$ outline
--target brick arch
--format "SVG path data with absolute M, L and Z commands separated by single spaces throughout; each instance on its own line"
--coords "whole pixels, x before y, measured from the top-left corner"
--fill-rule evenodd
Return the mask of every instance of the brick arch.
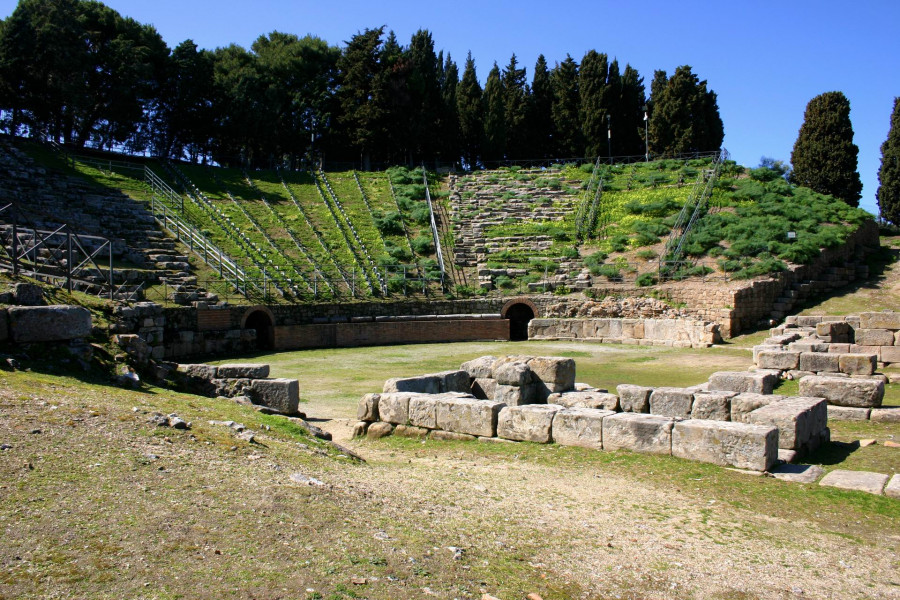
M 261 311 L 267 314 L 273 326 L 275 322 L 275 317 L 271 310 L 267 306 L 261 305 L 257 305 L 246 308 L 247 309 L 242 316 L 241 321 L 241 327 L 242 329 L 246 328 L 246 324 L 248 319 L 253 313 Z
M 540 313 L 538 308 L 528 297 L 519 297 L 511 299 L 504 304 L 501 310 L 501 317 L 506 318 L 508 312 L 511 307 L 517 304 L 523 304 L 529 307 L 532 311 L 536 319 L 540 317 Z
M 275 346 L 275 336 L 274 327 L 275 319 L 273 314 L 269 308 L 264 306 L 254 306 L 247 309 L 243 315 L 241 321 L 241 329 L 253 329 L 257 331 L 256 342 L 256 346 L 257 350 L 273 350 Z

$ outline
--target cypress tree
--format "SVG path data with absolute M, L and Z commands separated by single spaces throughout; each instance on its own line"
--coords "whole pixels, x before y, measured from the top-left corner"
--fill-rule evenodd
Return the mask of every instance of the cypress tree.
M 665 80 L 665 72 L 657 71 L 652 84 L 652 102 L 649 126 L 650 136 L 650 146 L 655 155 L 677 155 L 693 152 L 704 152 L 718 149 L 724 136 L 724 132 L 716 101 L 715 93 L 707 89 L 706 81 L 701 82 L 688 65 L 678 66 L 672 77 Z
M 553 125 L 552 112 L 553 96 L 550 79 L 550 74 L 546 60 L 543 55 L 539 55 L 535 67 L 528 104 L 529 157 L 544 158 L 551 154 Z
M 589 156 L 608 155 L 608 148 L 607 131 L 609 111 L 609 96 L 607 83 L 608 69 L 608 58 L 606 54 L 598 53 L 594 50 L 590 50 L 584 56 L 579 70 L 578 87 L 580 98 L 580 115 L 581 129 L 584 141 L 584 153 Z
M 578 86 L 578 65 L 568 54 L 566 59 L 561 63 L 557 63 L 551 74 L 551 82 L 553 93 L 553 99 L 551 111 L 554 129 L 554 144 L 553 153 L 560 157 L 583 157 L 583 146 L 579 113 L 580 100 Z
M 891 124 L 886 141 L 881 145 L 882 159 L 878 175 L 879 185 L 876 196 L 882 218 L 896 225 L 900 225 L 900 97 L 896 97 L 894 101 L 893 111 L 891 117 Z
M 528 136 L 527 125 L 527 107 L 528 91 L 526 81 L 526 70 L 518 67 L 516 55 L 513 53 L 509 65 L 503 70 L 502 77 L 503 100 L 506 138 L 505 145 L 507 157 L 514 159 L 526 157 Z
M 858 148 L 853 142 L 853 132 L 849 114 L 850 110 L 849 102 L 842 92 L 827 92 L 812 99 L 807 106 L 801 127 L 791 155 L 793 170 L 791 181 L 824 194 L 830 194 L 852 206 L 857 206 L 861 195 L 862 184 L 857 170 Z
M 457 90 L 457 105 L 461 153 L 468 169 L 475 168 L 479 162 L 483 133 L 483 111 L 482 100 L 483 92 L 477 77 L 475 63 L 469 51 L 465 64 L 463 75 Z
M 484 128 L 483 161 L 488 162 L 501 160 L 505 157 L 506 143 L 506 134 L 503 86 L 499 68 L 496 62 L 488 75 L 483 94 L 484 112 Z
M 441 132 L 440 157 L 443 161 L 457 162 L 460 154 L 459 141 L 459 132 L 460 126 L 457 99 L 457 92 L 459 84 L 459 72 L 456 64 L 448 53 L 442 69 L 441 80 L 441 94 L 442 108 L 438 130 Z
M 653 154 L 663 154 L 661 137 L 669 137 L 665 130 L 665 121 L 655 121 L 653 117 L 658 101 L 662 97 L 668 82 L 668 77 L 666 71 L 657 69 L 651 82 L 651 94 L 647 101 L 649 122 L 649 144 L 648 153 L 652 151 Z
M 616 154 L 630 156 L 644 154 L 644 133 L 643 108 L 646 103 L 643 81 L 637 70 L 627 64 L 621 79 L 621 89 L 618 104 L 620 112 L 613 115 L 613 119 L 618 125 L 613 137 L 613 147 Z

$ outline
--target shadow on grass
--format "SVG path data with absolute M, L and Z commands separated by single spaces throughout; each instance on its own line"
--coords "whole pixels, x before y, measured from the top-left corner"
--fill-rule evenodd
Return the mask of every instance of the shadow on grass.
M 849 458 L 851 454 L 860 448 L 859 441 L 847 442 L 843 442 L 833 441 L 823 446 L 808 456 L 805 462 L 830 466 L 842 464 Z

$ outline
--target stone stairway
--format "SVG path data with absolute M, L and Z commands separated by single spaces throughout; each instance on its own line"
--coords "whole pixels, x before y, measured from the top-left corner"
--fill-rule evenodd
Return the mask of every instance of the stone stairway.
M 771 319 L 780 320 L 794 312 L 794 308 L 800 305 L 808 298 L 819 295 L 823 292 L 837 289 L 843 287 L 856 280 L 866 280 L 869 276 L 869 269 L 867 265 L 858 263 L 852 263 L 847 266 L 839 267 L 830 267 L 816 279 L 808 279 L 798 283 L 793 283 L 790 287 L 784 289 L 781 296 L 775 299 Z

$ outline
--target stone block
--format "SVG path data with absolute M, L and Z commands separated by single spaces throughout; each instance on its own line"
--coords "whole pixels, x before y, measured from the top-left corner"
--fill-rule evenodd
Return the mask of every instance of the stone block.
M 497 358 L 493 356 L 483 356 L 478 358 L 465 362 L 460 366 L 460 369 L 466 371 L 471 379 L 486 379 L 492 377 L 492 367 Z
M 423 375 L 414 377 L 402 378 L 391 378 L 386 381 L 383 387 L 383 393 L 394 393 L 403 392 L 414 393 L 437 394 L 441 392 L 441 379 L 436 375 Z
M 829 348 L 832 344 L 823 342 L 818 342 L 802 340 L 800 341 L 794 342 L 788 345 L 788 350 L 794 352 L 802 353 L 803 352 L 828 352 Z
M 900 474 L 894 474 L 890 480 L 887 484 L 884 489 L 884 495 L 889 497 L 896 498 L 900 498 Z
M 397 425 L 393 431 L 393 435 L 414 439 L 423 439 L 429 434 L 429 429 L 425 428 L 408 425 Z
M 552 357 L 536 357 L 528 361 L 528 365 L 536 377 L 546 384 L 557 384 L 557 389 L 561 386 L 561 391 L 574 389 L 576 370 L 575 362 L 572 358 Z
M 789 370 L 798 368 L 800 353 L 787 351 L 763 351 L 758 354 L 756 363 L 758 367 L 765 369 Z
M 555 414 L 562 408 L 556 405 L 526 405 L 524 406 L 506 406 L 499 412 L 497 426 L 497 436 L 506 439 L 518 441 L 527 441 L 539 443 L 549 443 L 552 439 L 552 422 Z
M 255 403 L 271 408 L 288 415 L 292 415 L 298 413 L 299 399 L 299 382 L 295 379 L 277 378 L 275 379 L 256 379 L 252 381 L 248 390 L 248 394 Z
M 478 439 L 476 436 L 460 433 L 436 430 L 430 432 L 429 439 L 440 441 L 474 441 Z
M 752 350 L 753 354 L 753 362 L 756 363 L 758 356 L 760 352 L 769 351 L 783 351 L 784 347 L 780 345 L 771 344 L 755 345 Z
M 92 328 L 92 321 L 90 312 L 83 307 L 62 305 L 28 307 L 16 306 L 8 308 L 9 330 L 10 336 L 14 342 L 23 343 L 62 341 L 86 337 L 90 335 Z
M 497 383 L 495 390 L 493 400 L 509 406 L 518 406 L 541 403 L 541 394 L 537 387 L 533 384 L 520 387 L 518 386 L 504 385 Z
M 215 366 L 204 364 L 178 364 L 176 371 L 184 377 L 195 380 L 204 381 L 210 381 L 216 378 L 217 369 Z
M 738 394 L 731 392 L 702 392 L 700 393 L 695 393 L 691 413 L 691 419 L 699 419 L 721 421 L 731 421 L 731 399 Z
M 599 450 L 603 448 L 602 443 L 602 423 L 604 418 L 614 415 L 613 411 L 588 408 L 567 408 L 557 412 L 552 422 L 552 437 L 555 442 L 562 445 L 585 447 Z
M 799 384 L 800 394 L 804 396 L 825 398 L 831 404 L 841 406 L 866 407 L 880 407 L 884 396 L 884 383 L 878 380 L 870 379 L 858 379 L 846 377 L 818 376 L 809 376 L 801 379 Z
M 824 474 L 824 469 L 817 465 L 804 465 L 783 464 L 769 470 L 776 479 L 797 483 L 813 484 Z
M 656 415 L 633 413 L 618 413 L 603 419 L 602 439 L 605 450 L 611 450 L 624 449 L 638 452 L 667 455 L 671 453 L 671 437 L 674 420 L 670 418 Z
M 840 372 L 839 359 L 840 355 L 828 353 L 805 352 L 800 354 L 799 370 L 817 372 Z
M 619 397 L 620 407 L 623 412 L 645 413 L 649 413 L 649 399 L 653 389 L 649 387 L 640 386 L 628 384 L 617 385 L 616 391 Z
M 879 355 L 881 361 L 888 364 L 900 363 L 900 346 L 886 346 L 881 348 Z
M 842 470 L 834 470 L 827 474 L 823 478 L 818 485 L 833 487 L 850 490 L 861 491 L 878 495 L 882 495 L 885 486 L 888 481 L 889 475 L 871 472 Z
M 436 373 L 433 375 L 439 378 L 440 393 L 446 393 L 455 392 L 467 394 L 471 392 L 470 379 L 468 372 L 465 370 L 453 370 Z
M 394 392 L 380 394 L 378 405 L 378 410 L 381 421 L 396 424 L 407 424 L 409 420 L 409 404 L 412 394 Z
M 887 408 L 873 408 L 870 413 L 870 420 L 873 422 L 888 423 L 900 423 L 900 407 L 891 407 Z
M 877 359 L 876 355 L 870 354 L 839 354 L 839 368 L 840 372 L 852 375 L 872 375 L 875 371 L 877 367 Z
M 860 329 L 877 329 L 900 330 L 900 312 L 866 312 L 860 314 Z
M 796 323 L 797 327 L 810 327 L 814 328 L 824 319 L 820 316 L 797 316 Z
M 527 364 L 523 362 L 503 362 L 493 368 L 492 375 L 499 385 L 522 387 L 527 386 L 534 382 L 534 374 Z
M 756 471 L 766 471 L 777 461 L 779 432 L 776 427 L 739 423 L 703 420 L 689 420 L 675 423 L 672 432 L 672 455 L 677 457 Z
M 437 401 L 436 414 L 436 421 L 437 429 L 452 432 L 477 436 L 492 437 L 496 435 L 498 414 L 504 406 L 502 403 L 489 400 L 480 400 L 473 398 L 459 398 L 442 397 Z
M 818 446 L 820 434 L 827 424 L 827 405 L 824 399 L 817 398 L 790 397 L 778 402 L 762 407 L 749 414 L 749 423 L 756 425 L 774 426 L 778 428 L 778 438 L 777 443 L 779 448 L 794 450 L 799 452 L 811 450 Z
M 888 346 L 894 344 L 894 332 L 886 329 L 856 329 L 855 344 L 865 346 Z
M 832 405 L 828 405 L 827 410 L 827 414 L 828 420 L 847 420 L 864 421 L 869 419 L 872 409 L 868 408 L 847 407 Z
M 758 370 L 756 371 L 721 372 L 713 373 L 709 379 L 709 391 L 731 391 L 741 393 L 771 394 L 780 377 L 778 371 L 770 370 Z
M 752 412 L 764 406 L 783 400 L 786 396 L 776 395 L 767 395 L 751 393 L 741 393 L 731 399 L 731 421 L 735 422 L 748 423 L 749 421 L 748 415 Z
M 473 380 L 471 387 L 471 392 L 477 399 L 493 399 L 495 396 L 497 384 L 496 380 L 489 378 L 478 378 Z
M 35 284 L 21 282 L 13 285 L 12 291 L 16 304 L 20 306 L 39 306 L 44 304 L 43 291 L 41 287 Z
M 550 395 L 547 399 L 547 404 L 556 404 L 568 408 L 578 408 L 601 409 L 612 411 L 617 411 L 619 406 L 619 397 L 613 394 L 597 391 L 586 391 L 582 392 L 574 391 L 572 392 L 558 393 Z
M 680 418 L 690 418 L 694 396 L 692 392 L 683 388 L 662 387 L 654 389 L 650 396 L 649 402 L 651 414 L 667 417 Z
M 816 334 L 821 337 L 839 337 L 848 335 L 850 333 L 851 329 L 848 323 L 844 322 L 822 322 L 816 325 Z
M 851 344 L 847 343 L 831 343 L 827 345 L 827 352 L 831 353 L 842 354 L 850 353 Z
M 366 430 L 366 435 L 367 439 L 374 440 L 382 438 L 390 435 L 393 433 L 394 427 L 391 423 L 383 422 L 379 422 L 371 423 Z
M 415 394 L 410 397 L 408 408 L 408 422 L 411 426 L 432 429 L 437 429 L 436 418 L 437 395 L 425 394 Z
M 259 379 L 267 378 L 269 376 L 270 368 L 268 364 L 225 364 L 216 367 L 216 378 L 236 378 Z
M 357 420 L 365 422 L 374 422 L 379 420 L 379 415 L 378 406 L 380 395 L 378 394 L 366 394 L 359 402 L 357 408 Z

